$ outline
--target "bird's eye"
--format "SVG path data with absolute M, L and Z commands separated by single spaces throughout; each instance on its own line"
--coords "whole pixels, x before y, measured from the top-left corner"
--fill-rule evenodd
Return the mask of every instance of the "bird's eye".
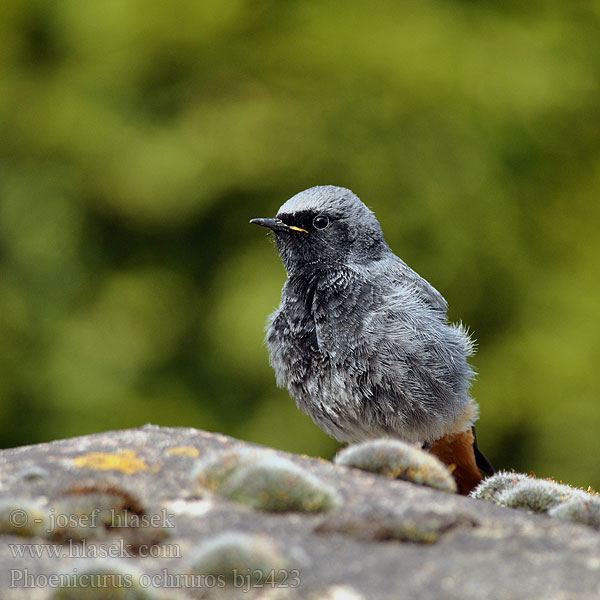
M 321 215 L 317 215 L 313 220 L 313 224 L 316 229 L 324 229 L 329 225 L 329 221 L 328 217 Z

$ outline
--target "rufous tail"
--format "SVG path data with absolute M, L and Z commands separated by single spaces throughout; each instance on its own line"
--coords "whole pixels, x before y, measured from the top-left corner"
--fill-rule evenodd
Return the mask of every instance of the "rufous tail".
M 460 433 L 447 435 L 433 442 L 429 452 L 434 455 L 450 468 L 457 485 L 458 492 L 463 495 L 468 495 L 478 484 L 483 479 L 481 471 L 488 475 L 492 475 L 494 470 L 491 464 L 479 450 L 477 444 L 475 428 Z

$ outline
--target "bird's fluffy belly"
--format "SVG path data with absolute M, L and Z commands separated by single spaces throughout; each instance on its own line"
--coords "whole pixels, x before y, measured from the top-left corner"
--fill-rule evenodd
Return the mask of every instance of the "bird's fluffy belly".
M 415 398 L 408 381 L 397 378 L 392 382 L 385 380 L 385 365 L 380 364 L 377 354 L 362 344 L 352 350 L 338 346 L 330 348 L 321 340 L 317 340 L 314 324 L 308 315 L 294 320 L 286 320 L 279 311 L 274 316 L 268 331 L 267 340 L 272 365 L 276 373 L 278 385 L 287 388 L 301 410 L 309 415 L 315 423 L 340 442 L 352 442 L 380 436 L 392 436 L 415 442 L 428 441 L 442 437 L 448 425 L 448 416 L 436 406 L 429 410 L 420 398 Z

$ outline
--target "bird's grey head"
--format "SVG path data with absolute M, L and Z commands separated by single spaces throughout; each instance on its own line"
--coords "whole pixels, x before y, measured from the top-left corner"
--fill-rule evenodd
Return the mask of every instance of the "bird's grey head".
M 390 249 L 385 242 L 379 222 L 371 210 L 365 206 L 353 192 L 345 188 L 334 186 L 317 186 L 298 193 L 282 205 L 274 219 L 252 219 L 251 223 L 269 228 L 274 231 L 278 248 L 288 274 L 303 268 L 337 265 L 363 264 L 379 259 Z

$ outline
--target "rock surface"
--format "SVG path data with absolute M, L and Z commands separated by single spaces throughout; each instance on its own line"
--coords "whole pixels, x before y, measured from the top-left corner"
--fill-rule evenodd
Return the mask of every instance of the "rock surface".
M 112 432 L 0 451 L 0 562 L 0 599 L 95 598 L 289 598 L 346 600 L 375 599 L 584 599 L 600 597 L 600 533 L 593 528 L 453 494 L 323 461 L 262 448 L 221 435 L 192 429 L 148 427 Z M 218 457 L 250 452 L 279 458 L 272 463 L 294 483 L 304 471 L 311 495 L 315 489 L 335 494 L 335 501 L 298 512 L 304 504 L 291 494 L 296 511 L 281 511 L 286 489 L 276 485 L 277 512 L 267 510 L 273 503 L 265 502 L 262 510 L 222 497 L 198 480 L 199 466 Z M 289 460 L 299 469 L 282 469 L 281 458 Z M 261 493 L 255 477 L 251 491 Z M 82 587 L 75 589 L 59 589 L 61 584 Z M 273 487 L 273 477 L 268 472 L 265 481 Z

